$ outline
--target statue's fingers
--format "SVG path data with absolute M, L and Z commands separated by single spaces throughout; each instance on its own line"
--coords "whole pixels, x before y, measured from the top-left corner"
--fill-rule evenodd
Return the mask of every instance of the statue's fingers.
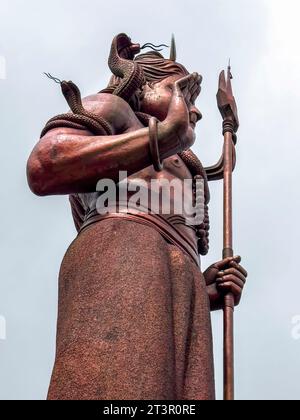
M 236 268 L 232 268 L 228 269 L 224 271 L 224 275 L 231 275 L 231 274 L 239 278 L 245 283 L 246 283 L 246 276 L 240 271 Z
M 230 292 L 234 294 L 234 295 L 239 297 L 240 296 L 242 292 L 242 288 L 236 284 L 231 282 L 226 282 L 228 283 L 223 283 L 218 285 L 218 289 L 224 292 Z
M 177 81 L 176 80 L 175 85 L 177 85 L 180 89 L 184 89 L 194 77 L 193 74 L 188 74 L 190 75 L 185 76 Z
M 233 259 L 236 257 L 230 257 L 226 258 L 214 264 L 214 267 L 219 268 L 217 269 L 221 270 L 228 267 L 231 262 L 235 260 Z
M 191 93 L 191 97 L 194 102 L 199 95 L 201 91 L 201 87 L 197 84 L 193 86 Z
M 201 75 L 197 73 L 197 81 L 200 85 L 202 83 L 203 79 L 202 75 Z
M 242 266 L 238 264 L 234 261 L 233 261 L 229 264 L 232 265 L 234 267 L 246 278 L 248 277 L 248 273 Z
M 227 275 L 223 277 L 216 279 L 216 282 L 217 286 L 224 284 L 226 284 L 231 283 L 236 285 L 242 289 L 244 288 L 245 283 L 239 278 L 233 275 Z
M 186 82 L 187 87 L 190 92 L 192 92 L 199 83 L 199 74 L 197 73 L 193 73 L 189 75 L 188 75 L 185 82 Z M 184 78 L 183 81 L 184 83 Z
M 189 90 L 187 88 L 185 91 L 185 97 L 187 104 L 189 104 L 191 100 L 191 94 Z
M 192 95 L 192 103 L 194 103 L 200 94 L 201 92 L 201 88 L 202 87 L 198 86 L 194 93 Z

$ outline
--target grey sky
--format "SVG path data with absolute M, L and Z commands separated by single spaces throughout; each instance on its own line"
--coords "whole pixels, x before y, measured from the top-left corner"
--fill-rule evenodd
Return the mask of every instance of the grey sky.
M 66 109 L 65 102 L 57 86 L 41 75 L 46 70 L 58 77 L 76 82 L 85 96 L 106 86 L 109 74 L 106 62 L 112 37 L 119 32 L 127 32 L 137 42 L 168 43 L 172 32 L 176 34 L 178 46 L 178 58 L 189 70 L 200 72 L 204 77 L 202 94 L 197 103 L 205 116 L 197 130 L 198 137 L 194 149 L 206 165 L 214 163 L 221 152 L 222 142 L 220 120 L 215 101 L 218 74 L 231 56 L 234 76 L 234 86 L 239 107 L 241 124 L 238 147 L 238 167 L 234 175 L 235 233 L 235 251 L 243 256 L 243 263 L 249 272 L 249 280 L 242 304 L 236 312 L 236 357 L 237 399 L 300 399 L 300 368 L 299 361 L 300 341 L 292 337 L 292 318 L 300 314 L 300 281 L 297 267 L 299 234 L 299 197 L 300 127 L 298 115 L 300 66 L 298 17 L 300 9 L 298 0 L 218 0 L 152 1 L 143 4 L 139 1 L 54 0 L 50 2 L 11 0 L 2 0 L 0 7 L 0 66 L 6 60 L 6 80 L 0 80 L 1 188 L 1 214 L 0 317 L 5 316 L 7 327 L 7 340 L 0 340 L 0 399 L 45 399 L 54 358 L 57 299 L 57 280 L 60 263 L 64 253 L 75 234 L 66 197 L 37 198 L 31 194 L 26 184 L 25 171 L 26 160 L 46 120 Z M 210 255 L 202 261 L 204 267 L 220 259 L 222 243 L 222 184 L 211 185 L 211 210 L 212 226 Z M 217 391 L 220 399 L 222 387 L 222 313 L 213 314 Z

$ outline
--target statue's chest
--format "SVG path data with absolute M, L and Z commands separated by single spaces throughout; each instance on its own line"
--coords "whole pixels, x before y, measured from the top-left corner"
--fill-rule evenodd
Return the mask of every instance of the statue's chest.
M 181 158 L 177 155 L 164 159 L 163 166 L 163 171 L 157 173 L 152 166 L 150 166 L 128 178 L 138 178 L 143 179 L 147 182 L 157 179 L 165 179 L 170 181 L 176 179 L 183 181 L 186 180 L 192 179 L 191 173 Z

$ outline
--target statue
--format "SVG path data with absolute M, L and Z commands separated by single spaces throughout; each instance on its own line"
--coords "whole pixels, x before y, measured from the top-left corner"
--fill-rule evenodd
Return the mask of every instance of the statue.
M 173 38 L 170 59 L 164 58 L 153 44 L 135 45 L 126 34 L 120 34 L 113 40 L 109 60 L 109 66 L 113 74 L 107 88 L 82 100 L 78 87 L 73 83 L 52 78 L 61 85 L 62 91 L 70 107 L 70 112 L 53 118 L 47 124 L 28 161 L 28 180 L 31 191 L 40 196 L 62 194 L 69 195 L 73 217 L 78 235 L 67 251 L 62 263 L 59 278 L 59 302 L 56 358 L 48 396 L 50 400 L 92 399 L 99 400 L 211 400 L 215 399 L 213 356 L 210 311 L 223 309 L 225 295 L 230 293 L 237 306 L 248 274 L 240 264 L 242 258 L 230 256 L 211 266 L 202 274 L 199 254 L 206 255 L 209 249 L 208 180 L 220 179 L 220 161 L 215 167 L 205 168 L 190 149 L 195 140 L 195 127 L 202 115 L 194 104 L 201 90 L 202 77 L 197 73 L 190 74 L 183 65 L 176 62 L 176 46 Z M 96 188 L 100 180 L 108 179 L 118 185 L 122 172 L 127 172 L 128 179 L 142 179 L 148 192 L 152 192 L 152 180 L 178 181 L 180 186 L 187 180 L 193 180 L 187 190 L 187 197 L 194 198 L 197 181 L 201 181 L 204 187 L 203 217 L 197 226 L 185 224 L 187 214 L 175 215 L 176 194 L 170 194 L 171 208 L 170 213 L 139 211 L 133 211 L 126 205 L 133 192 L 123 201 L 118 198 L 115 210 L 104 214 L 98 211 L 97 200 L 104 194 Z M 153 50 L 142 53 L 145 48 Z

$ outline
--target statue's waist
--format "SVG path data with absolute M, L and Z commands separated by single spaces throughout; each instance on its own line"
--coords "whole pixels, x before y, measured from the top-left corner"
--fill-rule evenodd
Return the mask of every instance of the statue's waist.
M 139 212 L 132 212 L 128 209 L 119 209 L 119 212 L 113 213 L 109 213 L 104 215 L 100 214 L 95 210 L 91 212 L 87 215 L 81 228 L 79 234 L 86 229 L 95 223 L 105 220 L 118 218 L 125 220 L 129 220 L 133 222 L 142 224 L 153 228 L 157 231 L 170 243 L 180 248 L 184 253 L 188 254 L 198 267 L 200 264 L 200 260 L 198 252 L 198 241 L 195 230 L 192 226 L 187 226 L 183 217 L 178 215 L 164 216 L 157 214 L 151 214 Z

